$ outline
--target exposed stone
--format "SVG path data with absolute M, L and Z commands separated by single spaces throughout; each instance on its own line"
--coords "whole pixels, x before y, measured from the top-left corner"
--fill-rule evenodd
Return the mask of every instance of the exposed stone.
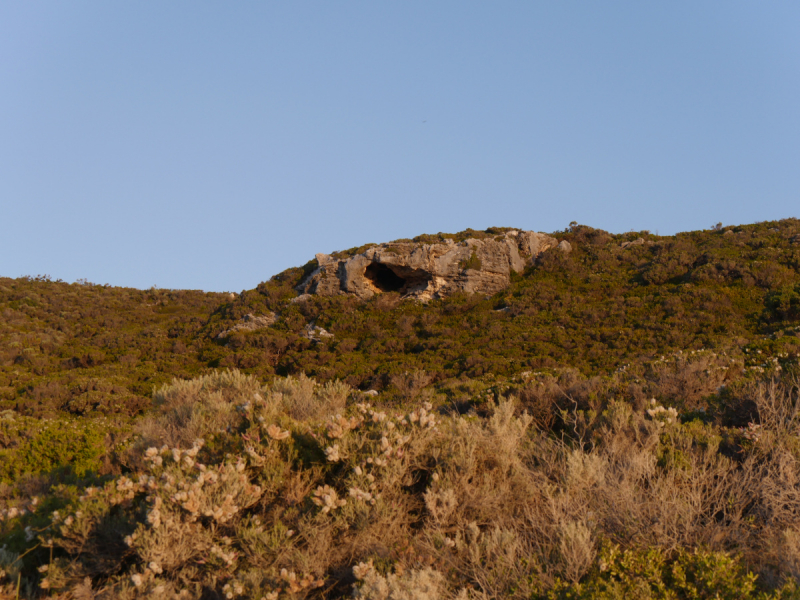
M 313 341 L 320 341 L 324 339 L 329 339 L 335 336 L 323 328 L 310 323 L 304 329 L 302 335 L 307 338 Z
M 557 249 L 559 250 L 565 254 L 567 254 L 571 253 L 572 249 L 572 248 L 571 244 L 567 241 L 563 240 L 558 244 Z
M 628 247 L 643 245 L 646 241 L 642 238 L 635 239 L 637 240 L 623 242 L 620 246 L 620 248 L 624 249 Z
M 440 243 L 426 244 L 399 242 L 376 245 L 357 255 L 341 260 L 322 253 L 316 256 L 319 266 L 296 289 L 302 294 L 334 295 L 348 294 L 367 299 L 382 292 L 398 292 L 402 296 L 424 301 L 447 296 L 459 291 L 470 293 L 493 294 L 509 286 L 511 272 L 520 272 L 546 250 L 557 247 L 566 254 L 572 250 L 569 243 L 544 234 L 530 231 L 510 231 L 492 238 L 470 239 L 457 243 L 449 239 Z
M 253 331 L 271 326 L 276 322 L 277 317 L 274 313 L 270 313 L 267 315 L 259 316 L 255 316 L 252 314 L 245 315 L 241 321 L 229 329 L 223 331 L 216 336 L 220 339 L 226 337 L 237 331 Z

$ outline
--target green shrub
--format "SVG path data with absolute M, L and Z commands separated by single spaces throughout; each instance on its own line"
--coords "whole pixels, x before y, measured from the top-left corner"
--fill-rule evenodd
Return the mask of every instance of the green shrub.
M 597 564 L 581 583 L 571 584 L 560 582 L 547 595 L 547 599 L 556 600 L 742 600 L 754 599 L 763 600 L 796 597 L 800 592 L 793 582 L 789 582 L 772 594 L 759 591 L 757 587 L 757 577 L 746 570 L 738 559 L 723 552 L 681 549 L 671 555 L 657 548 L 620 550 L 617 546 L 607 546 L 602 550 Z
M 4 420 L 0 420 L 0 426 L 5 435 L 16 437 L 16 443 L 10 448 L 0 451 L 0 481 L 12 483 L 24 475 L 50 474 L 58 471 L 70 476 L 82 477 L 91 472 L 97 472 L 101 470 L 107 450 L 104 440 L 108 430 L 105 422 L 62 418 L 37 422 L 27 420 L 22 424 L 15 425 Z
M 768 319 L 782 321 L 800 319 L 800 283 L 793 286 L 786 286 L 767 295 L 765 302 Z
M 482 266 L 482 262 L 474 250 L 473 251 L 468 259 L 460 263 L 459 266 L 462 270 L 481 270 Z

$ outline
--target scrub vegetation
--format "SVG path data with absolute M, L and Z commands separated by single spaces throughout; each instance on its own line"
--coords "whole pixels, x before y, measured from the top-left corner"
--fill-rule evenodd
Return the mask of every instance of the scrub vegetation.
M 144 291 L 36 278 L 0 279 L 0 598 L 164 598 L 559 599 L 800 598 L 800 367 L 800 220 L 788 220 L 659 237 L 642 231 L 617 236 L 578 224 L 554 235 L 571 243 L 572 254 L 549 251 L 495 297 L 457 296 L 420 305 L 386 292 L 365 303 L 345 296 L 300 298 L 293 288 L 316 263 L 284 273 L 237 295 L 153 289 Z

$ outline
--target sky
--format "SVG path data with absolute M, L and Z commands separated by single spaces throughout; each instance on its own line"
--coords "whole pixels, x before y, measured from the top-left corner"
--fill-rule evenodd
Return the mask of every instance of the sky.
M 241 291 L 322 253 L 422 234 L 502 226 L 556 233 L 574 221 L 616 233 L 645 230 L 660 234 L 800 216 L 800 2 L 499 1 L 298 2 L 61 2 L 0 2 L 0 277 L 41 276 L 131 287 Z

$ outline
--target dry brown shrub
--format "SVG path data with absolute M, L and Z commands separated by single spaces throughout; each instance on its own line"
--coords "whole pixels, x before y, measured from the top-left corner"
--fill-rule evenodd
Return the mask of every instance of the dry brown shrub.
M 796 380 L 789 383 L 772 380 L 752 389 L 752 401 L 756 407 L 759 423 L 752 451 L 743 464 L 740 477 L 740 494 L 749 501 L 748 517 L 764 525 L 763 529 L 752 533 L 746 546 L 749 560 L 760 567 L 764 579 L 776 582 L 787 572 L 796 578 L 800 564 L 800 548 L 798 544 L 800 527 L 800 411 L 800 391 Z
M 387 311 L 395 309 L 401 302 L 402 298 L 398 292 L 385 292 L 377 295 L 374 302 L 376 309 L 383 311 Z
M 281 408 L 284 413 L 297 420 L 314 421 L 344 410 L 348 398 L 352 389 L 345 383 L 338 381 L 327 382 L 323 385 L 317 384 L 316 381 L 302 374 L 298 377 L 290 377 L 276 379 L 265 391 Z
M 165 445 L 170 447 L 189 448 L 196 439 L 202 439 L 235 426 L 241 420 L 236 410 L 236 405 L 251 401 L 255 394 L 261 392 L 261 386 L 256 379 L 245 375 L 235 370 L 217 372 L 192 380 L 175 380 L 154 393 L 154 403 L 157 409 L 156 414 L 144 418 L 136 428 L 140 438 L 133 446 L 126 459 L 131 464 L 141 468 L 141 455 L 147 447 Z
M 796 380 L 788 385 L 773 378 L 772 380 L 756 387 L 752 396 L 758 415 L 759 421 L 765 430 L 773 433 L 779 437 L 774 442 L 788 442 L 790 437 L 796 437 L 800 432 L 800 389 Z
M 198 405 L 210 414 L 239 415 L 240 428 L 228 434 L 252 445 L 222 465 L 192 466 L 182 453 L 152 449 L 149 458 L 154 478 L 118 479 L 108 489 L 132 489 L 151 521 L 140 522 L 127 565 L 116 567 L 108 585 L 120 597 L 155 597 L 158 584 L 171 593 L 188 580 L 194 591 L 224 595 L 222 585 L 240 586 L 242 597 L 265 597 L 278 591 L 300 597 L 345 597 L 353 591 L 360 598 L 529 598 L 546 593 L 558 579 L 577 583 L 596 565 L 598 551 L 609 542 L 626 549 L 658 548 L 666 552 L 696 547 L 741 554 L 747 566 L 759 572 L 764 582 L 775 583 L 800 571 L 800 417 L 797 388 L 773 383 L 753 392 L 761 421 L 757 436 L 733 459 L 720 453 L 719 429 L 701 422 L 683 423 L 648 402 L 646 411 L 609 396 L 609 382 L 551 381 L 542 393 L 580 398 L 563 415 L 563 438 L 534 427 L 534 417 L 519 411 L 514 397 L 489 406 L 487 416 L 441 416 L 428 404 L 400 416 L 363 404 L 346 406 L 347 386 L 320 386 L 305 378 L 279 380 L 261 389 L 246 377 L 234 385 L 207 379 L 205 387 L 182 385 L 163 393 L 162 430 L 184 427 L 198 431 L 192 418 L 180 419 L 182 408 Z M 75 590 L 91 569 L 79 545 L 96 541 L 95 530 L 74 513 L 72 525 L 55 534 L 75 566 L 64 575 Z M 232 553 L 223 565 L 204 558 L 215 546 Z M 231 479 L 198 483 L 199 473 L 229 471 Z M 171 507 L 162 511 L 158 527 L 151 522 L 155 495 Z M 191 507 L 175 490 L 203 493 Z M 219 505 L 232 507 L 223 520 L 216 518 L 212 509 Z M 176 483 L 168 490 L 161 470 L 169 467 Z M 212 413 L 217 404 L 234 405 L 234 413 Z M 261 397 L 247 410 L 240 406 L 257 393 Z M 129 583 L 137 573 L 146 575 L 134 590 Z M 69 547 L 71 531 L 87 532 Z M 595 402 L 603 408 L 600 412 L 580 411 Z M 290 415 L 315 415 L 299 423 Z
M 786 572 L 795 579 L 800 580 L 800 528 L 796 525 L 782 531 L 781 542 L 778 548 L 778 553 L 781 558 L 780 565 L 780 569 Z
M 444 585 L 444 578 L 442 574 L 430 568 L 425 568 L 400 574 L 390 573 L 385 576 L 380 575 L 372 568 L 364 575 L 360 584 L 355 588 L 353 596 L 356 600 L 437 600 L 442 597 Z
M 183 521 L 178 514 L 171 514 L 164 527 L 150 529 L 142 533 L 136 541 L 136 547 L 137 553 L 145 565 L 155 561 L 162 569 L 173 570 L 182 567 L 193 558 L 207 556 L 209 548 L 213 545 L 213 538 L 200 524 Z
M 560 542 L 559 546 L 565 579 L 576 583 L 588 570 L 595 556 L 596 551 L 592 534 L 586 524 L 580 521 L 563 521 L 559 525 Z
M 517 397 L 522 408 L 531 415 L 534 424 L 540 429 L 549 430 L 555 422 L 558 414 L 558 399 L 564 395 L 553 377 L 545 380 L 529 383 L 516 391 Z
M 433 381 L 433 376 L 422 370 L 416 370 L 412 372 L 407 372 L 400 374 L 394 374 L 390 376 L 390 382 L 401 394 L 406 401 L 412 400 L 418 396 L 421 391 Z
M 657 362 L 652 365 L 647 376 L 655 395 L 661 399 L 690 410 L 703 407 L 702 401 L 709 396 L 718 392 L 720 388 L 739 372 L 740 366 L 727 357 L 710 352 L 691 353 L 678 354 L 671 360 Z
M 594 441 L 591 449 L 572 450 L 565 462 L 566 487 L 564 493 L 577 505 L 570 511 L 574 514 L 591 514 L 599 529 L 616 542 L 626 545 L 650 545 L 672 548 L 682 545 L 695 545 L 706 539 L 703 529 L 713 524 L 713 515 L 719 511 L 732 487 L 735 464 L 713 452 L 698 451 L 676 431 L 673 438 L 674 452 L 683 461 L 678 468 L 663 469 L 657 466 L 657 453 L 661 432 L 656 422 L 632 411 L 627 404 L 613 403 L 591 433 Z
M 268 417 L 273 418 L 285 415 L 297 420 L 314 421 L 344 410 L 351 388 L 343 382 L 333 381 L 321 385 L 302 374 L 298 377 L 277 378 L 270 385 L 262 386 L 257 379 L 235 370 L 224 370 L 192 380 L 176 380 L 156 391 L 153 398 L 158 413 L 144 418 L 137 426 L 138 439 L 133 445 L 126 458 L 129 465 L 141 468 L 140 456 L 145 449 L 152 446 L 189 447 L 197 440 L 236 429 L 243 421 L 244 414 L 254 402 L 265 402 L 271 408 Z

